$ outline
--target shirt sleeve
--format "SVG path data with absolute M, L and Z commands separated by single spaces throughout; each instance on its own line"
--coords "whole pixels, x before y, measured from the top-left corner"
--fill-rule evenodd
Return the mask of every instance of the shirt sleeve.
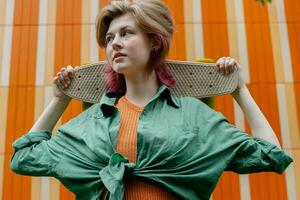
M 227 119 L 220 113 L 211 110 L 207 110 L 208 113 L 205 126 L 208 130 L 210 136 L 211 145 L 215 147 L 220 154 L 222 159 L 219 160 L 226 160 L 226 164 L 225 170 L 234 172 L 242 174 L 260 172 L 264 171 L 275 172 L 281 175 L 291 162 L 293 162 L 292 158 L 281 149 L 265 140 L 259 139 L 252 136 L 246 133 L 229 123 Z
M 291 162 L 293 162 L 292 158 L 283 151 L 276 146 L 264 140 L 255 138 L 250 136 L 245 138 L 245 140 L 238 144 L 237 148 L 226 170 L 231 171 L 242 174 L 260 172 L 264 171 L 275 172 L 281 175 Z
M 10 168 L 15 172 L 22 175 L 39 176 L 53 176 L 53 170 L 56 165 L 59 161 L 62 154 L 63 147 L 59 144 L 59 140 L 56 135 L 51 138 L 51 132 L 47 131 L 34 131 L 24 135 L 18 139 L 13 143 L 14 153 L 11 159 L 10 164 Z

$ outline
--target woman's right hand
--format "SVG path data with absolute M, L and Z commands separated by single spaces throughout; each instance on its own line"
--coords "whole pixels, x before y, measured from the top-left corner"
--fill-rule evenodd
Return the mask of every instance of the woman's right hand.
M 62 67 L 59 72 L 58 72 L 54 78 L 53 83 L 53 93 L 54 97 L 59 99 L 62 100 L 70 100 L 71 98 L 67 96 L 62 92 L 60 90 L 57 85 L 61 86 L 62 89 L 65 89 L 69 87 L 73 78 L 75 73 L 74 69 L 76 69 L 79 66 L 77 66 L 74 68 L 72 66 L 68 65 L 67 67 Z

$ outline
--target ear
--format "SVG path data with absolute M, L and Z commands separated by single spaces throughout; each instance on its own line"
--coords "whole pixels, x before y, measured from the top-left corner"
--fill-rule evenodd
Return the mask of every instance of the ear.
M 153 38 L 151 42 L 152 49 L 151 47 L 152 51 L 156 51 L 159 50 L 160 46 L 161 46 L 160 42 L 155 38 Z

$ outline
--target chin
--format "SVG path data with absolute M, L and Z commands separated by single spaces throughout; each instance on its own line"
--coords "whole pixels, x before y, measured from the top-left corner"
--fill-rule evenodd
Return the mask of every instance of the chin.
M 126 73 L 126 70 L 127 72 L 129 67 L 125 66 L 114 65 L 113 68 L 114 71 L 118 73 L 122 73 L 120 74 Z

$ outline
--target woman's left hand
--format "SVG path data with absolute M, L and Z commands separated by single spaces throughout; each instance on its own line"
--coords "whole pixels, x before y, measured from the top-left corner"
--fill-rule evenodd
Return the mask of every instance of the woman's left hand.
M 244 79 L 242 73 L 241 68 L 239 64 L 234 58 L 228 57 L 222 57 L 221 59 L 220 57 L 216 63 L 217 67 L 218 67 L 218 71 L 224 75 L 227 75 L 231 73 L 236 70 L 238 71 L 239 77 L 237 89 L 238 90 L 244 87 L 246 87 Z

